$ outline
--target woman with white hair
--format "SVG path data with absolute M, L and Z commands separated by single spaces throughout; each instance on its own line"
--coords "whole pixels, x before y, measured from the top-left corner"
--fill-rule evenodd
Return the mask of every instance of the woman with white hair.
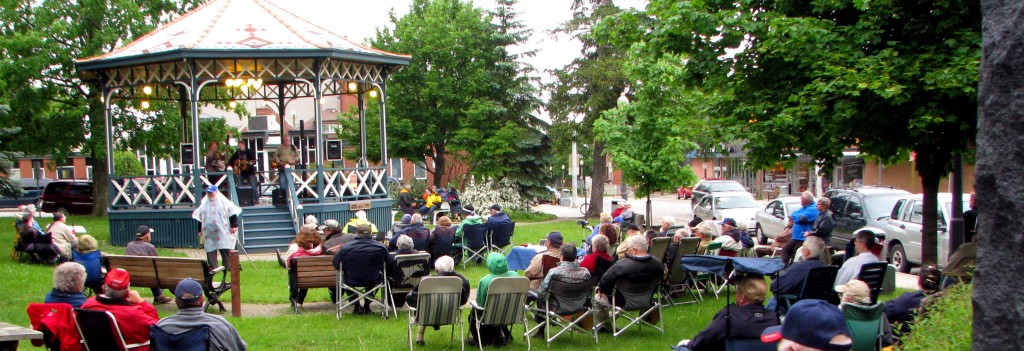
M 75 308 L 79 308 L 86 300 L 86 296 L 83 293 L 86 277 L 86 271 L 84 265 L 74 262 L 67 262 L 57 266 L 54 271 L 53 276 L 53 289 L 46 296 L 44 301 L 47 303 L 65 303 L 69 304 Z
M 413 240 L 408 236 L 402 235 L 397 238 L 397 251 L 389 254 L 386 262 L 387 278 L 392 286 L 400 286 L 407 275 L 402 268 L 410 268 L 420 265 L 412 261 L 405 261 L 414 263 L 412 265 L 400 266 L 398 263 L 397 258 L 401 256 L 420 253 L 414 247 Z M 406 299 L 407 293 L 395 293 L 391 295 L 396 307 L 404 305 Z M 429 263 L 429 259 L 421 263 L 425 265 Z
M 451 276 L 460 278 L 462 281 L 462 290 L 460 300 L 460 306 L 465 305 L 468 301 L 470 293 L 470 288 L 469 281 L 463 276 L 454 271 L 455 263 L 451 257 L 445 256 L 440 256 L 434 263 L 435 272 L 434 276 Z M 416 307 L 417 303 L 418 285 L 407 296 L 405 302 L 412 307 Z M 425 326 L 419 326 L 416 342 L 419 345 L 424 345 L 424 336 Z M 433 328 L 437 330 L 438 326 Z
M 658 237 L 665 237 L 674 234 L 670 232 L 670 228 L 675 226 L 675 218 L 671 216 L 663 216 Z

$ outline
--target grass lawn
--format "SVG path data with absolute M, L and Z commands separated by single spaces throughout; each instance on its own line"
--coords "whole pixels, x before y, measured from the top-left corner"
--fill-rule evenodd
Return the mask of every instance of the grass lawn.
M 346 315 L 342 321 L 336 320 L 333 312 L 308 311 L 298 316 L 288 314 L 272 317 L 226 317 L 237 329 L 252 350 L 323 350 L 343 348 L 398 350 L 407 348 L 405 313 L 398 319 L 384 320 L 378 316 L 364 315 Z M 568 350 L 582 347 L 598 350 L 626 350 L 665 349 L 683 339 L 690 339 L 709 322 L 714 313 L 725 306 L 724 295 L 722 299 L 708 298 L 700 304 L 690 304 L 662 310 L 666 328 L 664 335 L 648 328 L 631 331 L 617 338 L 602 334 L 600 344 L 582 335 L 558 339 L 550 348 L 556 350 Z M 4 302 L 0 307 L 0 321 L 25 326 L 29 325 L 25 310 L 27 303 L 41 301 L 51 287 L 52 267 L 19 263 L 9 259 L 0 259 L 0 271 L 6 272 L 0 280 L 0 296 L 4 296 Z M 286 271 L 272 261 L 257 261 L 255 270 L 243 257 L 242 293 L 245 303 L 286 305 L 288 300 Z M 514 240 L 518 243 L 535 243 L 552 231 L 560 231 L 568 242 L 579 242 L 585 234 L 575 220 L 517 224 Z M 123 253 L 123 248 L 109 246 L 109 230 L 105 218 L 75 217 L 74 224 L 83 226 L 101 242 L 101 250 L 112 253 Z M 418 350 L 446 349 L 450 329 L 446 327 L 439 331 L 427 330 L 426 345 Z M 485 267 L 472 265 L 463 270 L 460 265 L 457 270 L 468 278 L 474 288 L 486 271 Z M 327 289 L 314 289 L 309 292 L 306 302 L 329 301 Z M 172 305 L 157 306 L 160 316 L 173 315 L 177 309 Z M 511 348 L 524 348 L 523 339 L 517 336 Z M 9 247 L 13 240 L 13 231 L 7 231 L 5 243 Z M 148 300 L 151 295 L 148 288 L 137 289 Z M 883 295 L 882 300 L 892 299 L 902 292 Z M 543 343 L 534 339 L 534 347 L 544 347 Z M 162 254 L 177 254 L 166 250 L 160 250 Z M 30 349 L 27 343 L 21 343 L 24 349 Z M 514 333 L 522 333 L 521 329 L 513 328 Z M 229 293 L 224 295 L 229 300 Z

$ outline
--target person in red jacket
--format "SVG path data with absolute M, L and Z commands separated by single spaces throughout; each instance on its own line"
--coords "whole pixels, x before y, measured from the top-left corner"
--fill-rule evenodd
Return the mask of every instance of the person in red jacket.
M 127 344 L 144 343 L 150 339 L 149 332 L 150 327 L 159 321 L 159 316 L 155 308 L 141 298 L 137 291 L 130 290 L 130 274 L 126 270 L 118 268 L 112 270 L 106 275 L 103 294 L 89 298 L 81 307 L 85 309 L 108 311 L 112 313 L 117 320 L 118 326 Z M 133 349 L 137 351 L 149 351 L 149 345 Z

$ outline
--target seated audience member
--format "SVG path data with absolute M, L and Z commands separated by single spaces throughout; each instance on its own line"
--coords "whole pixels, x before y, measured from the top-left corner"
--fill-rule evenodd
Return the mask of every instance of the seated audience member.
M 210 350 L 221 351 L 244 351 L 247 347 L 235 328 L 222 316 L 207 313 L 203 312 L 204 297 L 203 290 L 200 284 L 192 278 L 186 278 L 179 282 L 174 291 L 178 313 L 159 320 L 157 326 L 169 334 L 179 334 L 196 328 L 207 327 L 209 331 L 209 344 Z
M 443 200 L 439 193 L 435 190 L 426 198 L 424 206 L 420 208 L 417 212 L 423 216 L 429 217 L 433 211 L 439 208 Z
M 778 278 L 771 282 L 771 290 L 777 295 L 798 295 L 808 274 L 811 269 L 823 266 L 820 257 L 822 254 L 824 244 L 820 238 L 812 236 L 805 239 L 804 243 L 798 250 L 805 260 L 794 263 L 779 273 Z M 776 300 L 774 297 L 769 301 L 768 308 L 774 310 L 776 306 Z
M 90 235 L 82 235 L 79 239 L 79 244 L 78 251 L 74 251 L 72 254 L 74 261 L 81 264 L 85 267 L 87 275 L 85 285 L 87 287 L 97 294 L 102 292 L 103 277 L 101 261 L 103 253 L 97 249 L 98 245 L 96 240 Z
M 618 202 L 617 207 L 610 213 L 611 217 L 616 218 L 621 218 L 620 215 L 626 208 L 627 202 L 623 201 L 619 201 L 621 202 Z
M 110 271 L 105 277 L 102 294 L 89 298 L 80 308 L 93 310 L 108 311 L 112 313 L 117 321 L 118 326 L 127 344 L 146 343 L 150 339 L 149 328 L 160 320 L 155 308 L 141 298 L 137 291 L 130 289 L 130 275 L 128 271 L 118 268 Z M 133 350 L 148 351 L 150 345 L 145 345 Z
M 674 234 L 675 233 L 670 233 L 670 228 L 675 226 L 675 218 L 671 216 L 663 216 L 659 231 L 657 236 L 664 237 Z
M 346 233 L 342 232 L 339 222 L 333 219 L 327 219 L 321 228 L 325 236 L 322 246 L 324 249 L 324 254 L 332 255 L 338 252 L 342 246 L 355 239 L 356 235 L 352 233 Z
M 432 262 L 442 256 L 447 256 L 452 257 L 456 264 L 460 263 L 462 254 L 461 239 L 455 234 L 456 230 L 452 225 L 451 219 L 447 216 L 442 216 L 437 220 L 437 224 L 429 236 L 427 250 L 431 255 Z
M 635 215 L 634 211 L 633 211 L 630 203 L 625 201 L 620 203 L 622 207 L 622 212 L 621 210 L 617 216 L 613 214 L 615 218 L 621 219 L 622 223 L 627 224 L 633 224 L 633 219 Z
M 639 235 L 634 235 L 627 238 L 624 243 L 628 246 L 625 257 L 616 261 L 601 278 L 595 298 L 607 304 L 613 299 L 607 295 L 613 291 L 616 283 L 620 279 L 632 281 L 642 281 L 661 280 L 663 273 L 663 265 L 659 260 L 648 254 L 648 246 L 645 239 Z M 595 325 L 608 319 L 607 311 L 598 308 L 595 314 Z M 624 304 L 624 297 L 617 291 L 615 298 L 617 304 Z M 660 316 L 655 316 L 654 318 L 660 318 Z
M 155 246 L 150 243 L 154 230 L 144 225 L 137 228 L 136 236 L 136 240 L 129 242 L 126 246 L 125 255 L 134 256 L 147 256 L 154 257 L 158 256 Z M 159 288 L 150 288 L 154 298 L 153 304 L 164 304 L 173 301 L 170 297 L 163 295 L 163 289 Z
M 617 223 L 613 221 L 612 225 L 605 225 L 600 228 L 599 233 L 600 235 L 604 235 L 608 241 L 610 250 L 617 250 L 619 243 L 622 230 Z M 609 251 L 610 254 L 613 251 Z
M 872 250 L 878 245 L 873 234 L 869 232 L 862 232 L 855 236 L 854 248 L 857 255 L 850 258 L 844 262 L 837 274 L 835 286 L 842 285 L 851 280 L 857 277 L 860 272 L 863 265 L 868 263 L 879 262 L 878 256 L 875 255 Z
M 486 307 L 487 292 L 490 284 L 494 278 L 503 277 L 513 277 L 517 276 L 516 271 L 509 271 L 507 261 L 504 255 L 496 252 L 492 252 L 487 255 L 486 260 L 487 266 L 489 273 L 480 279 L 476 296 L 476 301 L 479 306 Z M 476 310 L 471 310 L 469 318 L 470 331 L 473 337 L 466 342 L 473 347 L 479 344 L 488 345 L 505 345 L 510 341 L 512 336 L 511 331 L 507 326 L 482 326 L 478 335 L 476 328 L 472 327 L 480 316 Z
M 504 223 L 510 223 L 511 220 L 506 213 L 502 211 L 502 207 L 498 204 L 493 204 L 489 207 L 490 215 L 485 223 L 488 231 L 492 230 L 496 225 Z
M 708 222 L 699 222 L 693 229 L 693 236 L 700 238 L 700 242 L 698 248 L 698 254 L 705 254 L 707 245 L 711 243 L 714 239 L 714 235 L 713 230 L 711 226 Z
M 722 246 L 718 253 L 719 256 L 724 256 L 735 257 L 743 247 L 741 240 L 741 231 L 737 226 L 736 222 L 731 218 L 725 218 L 721 223 L 722 235 L 715 239 L 714 242 L 721 242 Z
M 463 207 L 463 211 L 465 215 L 460 223 L 456 229 L 456 237 L 462 238 L 463 233 L 465 225 L 479 225 L 484 223 L 483 217 L 477 214 L 473 205 L 467 205 Z
M 775 312 L 763 306 L 767 290 L 767 284 L 762 276 L 745 276 L 736 283 L 736 303 L 718 311 L 708 325 L 691 340 L 684 340 L 681 345 L 692 351 L 726 351 L 726 339 L 759 339 L 762 331 L 767 328 L 778 325 L 778 319 Z
M 651 229 L 650 229 L 644 232 L 645 241 L 646 239 L 649 245 L 654 238 L 655 238 L 660 236 L 659 232 L 655 230 Z
M 323 255 L 323 248 L 320 237 L 317 234 L 317 226 L 314 224 L 304 224 L 300 229 L 292 243 L 290 244 L 286 254 L 286 267 L 290 265 L 291 259 L 295 257 L 318 256 Z
M 562 257 L 561 247 L 563 243 L 563 238 L 560 232 L 555 231 L 548 234 L 545 245 L 548 251 L 535 255 L 528 266 L 525 271 L 525 276 L 530 279 L 530 288 L 535 291 L 539 289 L 545 276 L 544 274 L 543 257 L 548 256 L 556 258 L 560 260 Z M 573 257 L 575 260 L 575 253 Z
M 399 222 L 393 223 L 392 227 L 391 232 L 395 234 L 399 233 L 403 229 L 408 226 L 411 222 L 412 214 L 404 214 Z
M 386 247 L 373 239 L 370 225 L 364 225 L 357 226 L 356 233 L 356 239 L 343 246 L 334 257 L 333 262 L 334 269 L 343 269 L 344 275 L 344 284 L 355 287 L 371 287 L 383 281 L 381 270 L 388 257 L 388 251 Z M 371 300 L 365 300 L 363 304 L 355 303 L 354 314 L 364 314 L 371 313 Z M 356 293 L 349 291 L 349 301 L 354 301 L 357 297 Z
M 674 258 L 680 244 L 682 238 L 686 238 L 691 236 L 691 232 L 689 228 L 680 228 L 674 232 L 671 242 L 666 252 L 665 261 L 668 261 Z M 685 254 L 693 254 L 691 251 Z M 665 262 L 666 265 L 671 263 L 669 262 Z
M 66 224 L 66 215 L 60 211 L 56 211 L 53 215 L 53 221 L 48 227 L 46 232 L 50 234 L 53 242 L 59 249 L 60 256 L 62 261 L 68 261 L 72 259 L 72 250 L 78 246 L 78 240 L 72 228 Z
M 396 243 L 398 249 L 394 252 L 388 255 L 387 266 L 387 278 L 391 284 L 397 283 L 404 275 L 404 273 L 397 263 L 396 258 L 398 256 L 420 253 L 414 247 L 412 239 L 408 236 L 399 236 Z M 396 306 L 402 306 L 405 302 L 406 293 L 391 294 Z
M 834 290 L 841 294 L 841 302 L 839 307 L 842 311 L 847 305 L 872 306 L 871 301 L 870 289 L 866 283 L 860 280 L 854 279 L 842 285 L 836 286 Z M 884 314 L 881 316 L 882 330 L 881 337 L 883 346 L 887 346 L 892 345 L 893 341 L 891 325 Z
M 885 315 L 888 320 L 894 327 L 898 327 L 901 333 L 905 333 L 910 330 L 910 326 L 923 304 L 924 299 L 936 293 L 940 287 L 941 274 L 937 266 L 932 264 L 920 268 L 918 283 L 920 290 L 913 292 L 907 292 L 892 300 L 885 302 L 883 306 Z
M 468 301 L 470 293 L 470 288 L 469 281 L 463 276 L 454 271 L 455 266 L 455 262 L 451 257 L 445 256 L 441 256 L 436 259 L 434 263 L 435 272 L 435 276 L 446 276 L 457 277 L 462 280 L 462 289 L 459 306 L 465 305 Z M 412 307 L 416 307 L 418 298 L 418 284 L 407 296 L 405 302 Z M 424 336 L 425 326 L 420 326 L 418 332 L 416 341 L 417 345 L 424 345 Z M 439 328 L 434 327 L 436 331 Z
M 356 228 L 361 225 L 369 225 L 371 229 L 371 232 L 375 233 L 378 232 L 376 225 L 366 219 L 366 212 L 362 210 L 356 211 L 355 217 L 351 219 L 348 223 L 346 223 L 344 231 L 350 233 L 355 232 Z
M 560 246 L 561 260 L 557 266 L 551 269 L 543 279 L 539 289 L 535 292 L 531 292 L 531 295 L 535 295 L 534 299 L 537 299 L 538 306 L 543 306 L 543 297 L 549 286 L 552 279 L 571 284 L 575 284 L 582 283 L 590 279 L 591 275 L 587 269 L 581 267 L 576 261 L 577 255 L 577 250 L 575 246 L 571 244 L 565 244 Z M 545 337 L 545 330 L 542 326 L 534 335 L 536 337 Z M 541 316 L 535 316 L 535 321 L 539 323 L 545 319 Z
M 762 342 L 778 342 L 777 350 L 782 351 L 846 351 L 851 349 L 852 345 L 851 334 L 841 311 L 835 306 L 823 300 L 807 299 L 798 302 L 790 309 L 782 325 L 765 329 L 761 336 Z
M 15 228 L 19 238 L 18 243 L 14 249 L 28 253 L 32 259 L 45 263 L 57 263 L 60 259 L 60 249 L 54 242 L 51 236 L 42 230 L 35 219 L 36 213 L 34 205 L 23 205 L 18 208 L 22 210 L 16 215 Z
M 609 214 L 605 212 L 602 212 L 599 217 L 600 219 L 598 224 L 594 226 L 592 231 L 590 235 L 588 236 L 587 241 L 592 243 L 593 237 L 601 233 L 601 228 L 605 226 L 610 226 L 616 228 L 616 238 L 618 233 L 618 226 L 612 223 L 613 217 Z
M 404 228 L 394 236 L 390 240 L 388 248 L 392 251 L 397 250 L 397 238 L 401 236 L 408 236 L 413 240 L 415 249 L 421 251 L 427 251 L 427 248 L 430 235 L 430 230 L 425 227 L 423 223 L 423 217 L 418 214 L 412 215 L 410 224 Z
M 86 271 L 84 266 L 75 262 L 66 262 L 59 265 L 54 269 L 53 278 L 53 288 L 45 297 L 44 303 L 65 303 L 69 304 L 75 308 L 79 308 L 86 301 L 86 297 L 83 293 L 86 277 Z
M 774 256 L 777 250 L 781 250 L 792 238 L 792 226 L 786 226 L 781 233 L 780 233 L 775 237 L 770 245 L 766 246 L 757 246 L 755 249 L 755 255 L 758 257 L 770 257 Z
M 626 233 L 626 239 L 633 236 L 641 236 L 641 238 L 645 238 L 641 234 L 639 226 L 635 224 L 630 224 L 625 227 Z M 625 257 L 630 247 L 625 240 L 618 245 L 616 251 L 616 255 L 618 259 L 626 258 Z
M 584 257 L 580 265 L 582 267 L 586 269 L 595 277 L 599 280 L 608 269 L 613 264 L 614 260 L 608 253 L 609 245 L 609 240 L 605 235 L 599 234 L 592 239 L 592 252 Z
M 703 222 L 703 219 L 699 217 L 695 217 L 687 224 L 691 229 L 695 229 L 699 224 Z

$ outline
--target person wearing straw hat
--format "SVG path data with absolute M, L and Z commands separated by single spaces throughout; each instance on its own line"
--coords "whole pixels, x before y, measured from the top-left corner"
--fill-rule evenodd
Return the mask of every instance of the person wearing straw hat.
M 214 184 L 206 187 L 206 193 L 199 206 L 192 214 L 192 218 L 199 222 L 198 233 L 203 240 L 208 260 L 211 266 L 216 265 L 218 252 L 221 257 L 223 266 L 227 269 L 229 268 L 228 251 L 235 247 L 235 236 L 237 232 L 238 223 L 237 219 L 243 210 L 222 195 Z

